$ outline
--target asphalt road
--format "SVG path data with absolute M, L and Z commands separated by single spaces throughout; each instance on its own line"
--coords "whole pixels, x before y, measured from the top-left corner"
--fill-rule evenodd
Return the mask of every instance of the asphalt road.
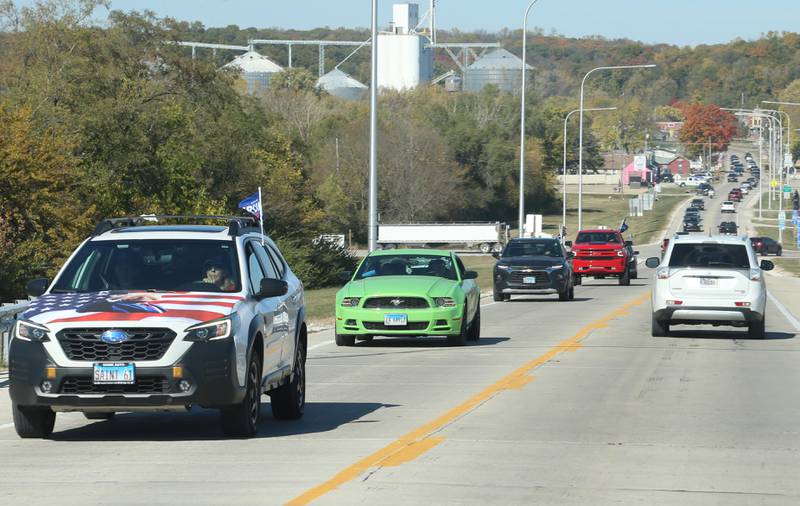
M 575 302 L 558 302 L 554 296 L 518 298 L 504 304 L 483 300 L 483 339 L 464 348 L 450 348 L 435 340 L 379 340 L 349 348 L 336 348 L 328 331 L 310 336 L 307 413 L 299 423 L 272 420 L 266 398 L 259 435 L 251 440 L 227 440 L 221 435 L 215 412 L 200 410 L 177 414 L 123 414 L 108 422 L 90 422 L 77 414 L 60 414 L 52 440 L 19 440 L 13 430 L 5 378 L 0 377 L 0 504 L 286 504 L 563 504 L 797 504 L 800 500 L 800 394 L 800 345 L 793 322 L 770 302 L 766 340 L 748 340 L 746 331 L 688 327 L 669 338 L 650 338 L 649 279 L 639 279 L 622 288 L 614 280 L 589 281 L 577 288 Z M 657 253 L 657 247 L 642 247 L 642 257 Z M 650 277 L 651 271 L 641 266 L 640 275 Z

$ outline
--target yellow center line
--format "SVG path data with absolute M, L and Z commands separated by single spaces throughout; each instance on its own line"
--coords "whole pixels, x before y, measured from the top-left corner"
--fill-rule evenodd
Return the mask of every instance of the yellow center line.
M 523 365 L 477 394 L 433 420 L 404 435 L 372 454 L 365 457 L 341 471 L 328 480 L 310 489 L 288 502 L 287 505 L 294 506 L 306 505 L 375 467 L 396 466 L 415 459 L 442 442 L 445 438 L 433 436 L 434 433 L 466 414 L 501 391 L 522 388 L 534 379 L 529 373 L 536 368 L 564 352 L 581 349 L 581 343 L 592 331 L 607 327 L 612 320 L 627 314 L 630 309 L 641 304 L 650 297 L 648 292 L 597 320 L 580 329 L 576 334 L 554 346 L 545 353 Z

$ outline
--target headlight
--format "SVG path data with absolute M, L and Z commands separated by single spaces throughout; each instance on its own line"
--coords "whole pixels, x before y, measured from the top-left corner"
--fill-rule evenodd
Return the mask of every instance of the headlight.
M 356 307 L 359 305 L 360 299 L 359 297 L 346 297 L 342 299 L 341 306 L 346 307 Z
M 18 321 L 15 330 L 15 337 L 23 340 L 43 342 L 49 341 L 49 329 L 44 326 L 25 321 Z
M 509 270 L 510 268 L 510 266 L 506 265 L 496 265 L 496 268 L 502 270 Z
M 617 250 L 616 252 L 616 256 L 621 257 L 625 256 L 625 251 L 623 250 Z
M 438 297 L 434 299 L 434 300 L 437 307 L 455 307 L 456 305 L 455 301 L 453 298 L 447 297 Z
M 563 268 L 564 267 L 563 264 L 558 264 L 560 265 L 553 265 L 549 267 L 550 269 L 554 270 L 558 270 Z
M 230 337 L 233 332 L 233 322 L 231 316 L 226 318 L 204 323 L 190 327 L 186 330 L 187 334 L 184 340 L 189 341 L 208 341 L 222 339 Z

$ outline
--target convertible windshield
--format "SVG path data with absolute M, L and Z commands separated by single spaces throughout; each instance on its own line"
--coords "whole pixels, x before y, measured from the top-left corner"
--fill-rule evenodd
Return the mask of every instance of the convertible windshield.
M 613 232 L 583 232 L 578 234 L 575 243 L 593 243 L 598 244 L 615 243 L 617 244 L 621 242 L 618 235 Z
M 562 257 L 562 250 L 557 240 L 542 240 L 540 241 L 514 241 L 510 242 L 504 251 L 502 257 L 541 256 L 558 257 Z
M 738 244 L 721 244 L 700 243 L 696 244 L 675 244 L 669 263 L 669 267 L 693 267 L 716 268 L 733 268 L 750 269 L 750 264 L 746 247 Z
M 241 290 L 241 286 L 235 245 L 233 241 L 179 240 L 138 240 L 134 241 L 98 241 L 86 243 L 69 263 L 53 288 L 53 292 L 87 292 L 107 290 L 197 291 L 216 292 L 235 292 Z
M 362 279 L 379 276 L 403 276 L 407 275 L 440 277 L 453 280 L 457 279 L 456 272 L 451 257 L 446 256 L 398 254 L 396 255 L 377 255 L 366 258 L 356 274 L 355 279 Z

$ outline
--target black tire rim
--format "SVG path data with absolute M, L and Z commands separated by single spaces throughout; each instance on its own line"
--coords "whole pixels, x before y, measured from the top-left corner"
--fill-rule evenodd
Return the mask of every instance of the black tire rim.
M 248 410 L 249 420 L 254 429 L 258 423 L 260 405 L 258 391 L 258 368 L 255 360 L 253 360 L 250 367 L 248 393 L 247 391 Z

